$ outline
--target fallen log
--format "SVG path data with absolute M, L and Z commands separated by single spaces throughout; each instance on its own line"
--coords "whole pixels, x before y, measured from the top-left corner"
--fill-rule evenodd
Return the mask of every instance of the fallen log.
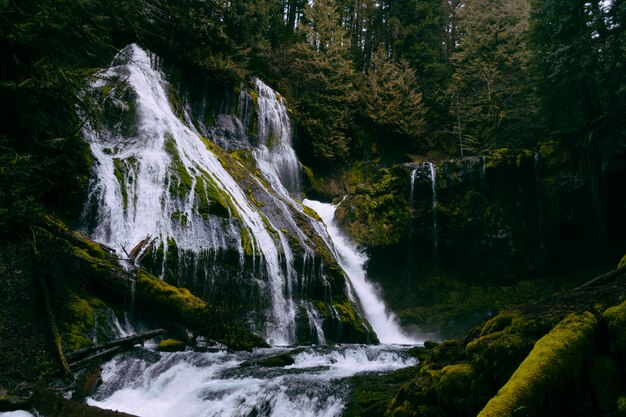
M 607 273 L 597 277 L 581 285 L 573 290 L 574 291 L 581 290 L 586 288 L 605 284 L 617 278 L 626 273 L 626 265 L 622 265 L 622 266 L 618 268 Z
M 86 357 L 92 353 L 115 347 L 129 347 L 139 343 L 143 343 L 144 341 L 166 333 L 166 329 L 155 329 L 149 331 L 118 339 L 112 341 L 98 346 L 92 346 L 67 353 L 66 356 L 70 364 L 74 363 L 78 360 Z
M 124 350 L 126 348 L 123 346 L 116 346 L 105 350 L 90 356 L 84 359 L 69 363 L 70 369 L 75 371 L 85 366 L 98 359 L 102 359 L 107 358 L 115 354 Z

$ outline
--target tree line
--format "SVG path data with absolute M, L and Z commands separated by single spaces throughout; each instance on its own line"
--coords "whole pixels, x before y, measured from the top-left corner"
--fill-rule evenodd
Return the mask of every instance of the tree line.
M 31 1 L 3 0 L 0 9 L 0 218 L 26 220 L 44 206 L 53 205 L 58 212 L 70 211 L 88 177 L 89 163 L 80 135 L 81 119 L 98 113 L 98 104 L 80 94 L 88 76 L 107 64 L 118 49 L 131 42 L 139 42 L 175 65 L 227 88 L 239 85 L 252 75 L 260 76 L 287 98 L 296 123 L 296 142 L 307 164 L 325 171 L 354 159 L 380 158 L 397 161 L 429 153 L 450 157 L 480 154 L 502 147 L 535 147 L 541 140 L 573 140 L 603 118 L 623 118 L 626 102 L 625 40 L 626 4 L 623 0 L 203 0 L 37 0 Z

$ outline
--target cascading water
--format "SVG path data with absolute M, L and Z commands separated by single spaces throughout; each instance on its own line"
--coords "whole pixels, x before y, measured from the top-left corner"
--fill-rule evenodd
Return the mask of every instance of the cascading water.
M 345 238 L 334 220 L 336 206 L 311 200 L 304 200 L 304 204 L 316 211 L 325 223 L 337 252 L 339 263 L 346 272 L 368 320 L 382 343 L 414 344 L 418 341 L 406 335 L 400 328 L 394 315 L 388 311 L 372 283 L 367 280 L 365 268 L 367 257 Z
M 433 246 L 435 250 L 438 248 L 438 243 L 437 220 L 437 207 L 438 205 L 436 187 L 437 189 L 436 176 L 436 169 L 434 164 L 428 161 L 427 165 L 429 169 L 429 174 L 431 182 L 432 198 L 433 227 Z
M 259 145 L 254 152 L 258 165 L 267 177 L 274 178 L 267 173 L 275 173 L 280 182 L 279 190 L 282 186 L 292 193 L 300 193 L 300 168 L 298 160 L 291 144 L 291 127 L 287 107 L 283 98 L 268 86 L 258 79 L 254 79 L 257 95 L 258 117 L 258 139 Z
M 91 186 L 90 198 L 98 208 L 97 225 L 91 236 L 95 239 L 117 249 L 121 257 L 146 236 L 156 238 L 166 252 L 172 241 L 179 248 L 193 253 L 237 247 L 243 253 L 235 220 L 231 216 L 226 227 L 222 227 L 223 219 L 215 217 L 202 218 L 197 212 L 198 202 L 209 189 L 217 189 L 226 200 L 228 211 L 234 211 L 251 237 L 252 249 L 262 257 L 270 287 L 271 304 L 266 331 L 267 339 L 276 344 L 288 344 L 293 342 L 295 335 L 295 311 L 292 301 L 286 297 L 286 277 L 280 261 L 285 246 L 280 247 L 267 230 L 267 222 L 246 196 L 241 188 L 194 130 L 182 122 L 174 113 L 168 102 L 167 85 L 160 72 L 152 67 L 149 55 L 135 44 L 123 50 L 117 61 L 122 63 L 99 74 L 92 88 L 104 88 L 110 83 L 114 83 L 116 88 L 125 88 L 135 97 L 137 132 L 135 136 L 117 135 L 112 130 L 86 128 L 84 134 L 90 145 L 96 161 L 94 181 Z M 177 216 L 185 216 L 187 224 L 181 225 L 171 220 Z
M 246 259 L 253 257 L 256 275 L 248 278 L 269 291 L 269 305 L 264 328 L 267 340 L 276 346 L 295 342 L 295 315 L 303 313 L 311 329 L 313 342 L 324 346 L 329 336 L 323 332 L 330 320 L 341 324 L 343 313 L 333 303 L 332 289 L 324 275 L 324 264 L 316 260 L 319 244 L 335 256 L 345 270 L 366 313 L 383 343 L 417 343 L 404 335 L 371 284 L 366 281 L 363 256 L 340 235 L 330 216 L 327 230 L 321 222 L 305 214 L 304 207 L 292 198 L 299 193 L 299 163 L 291 146 L 291 131 L 287 109 L 283 99 L 259 80 L 255 80 L 257 129 L 252 154 L 261 176 L 247 174 L 243 180 L 227 170 L 214 147 L 195 130 L 189 109 L 183 116 L 174 113 L 168 101 L 168 85 L 160 71 L 151 66 L 151 56 L 135 44 L 123 49 L 112 67 L 100 73 L 90 89 L 92 93 L 102 92 L 117 110 L 127 114 L 128 124 L 89 125 L 83 131 L 96 160 L 85 217 L 95 214 L 95 224 L 87 230 L 93 238 L 116 249 L 120 257 L 138 258 L 131 250 L 140 241 L 151 242 L 163 252 L 161 257 L 165 271 L 168 251 L 196 256 L 193 264 L 201 264 L 202 255 L 235 249 L 239 256 L 239 269 L 248 268 Z M 204 352 L 158 353 L 149 346 L 120 355 L 104 365 L 103 383 L 89 403 L 103 407 L 128 412 L 141 416 L 322 416 L 340 416 L 350 392 L 345 378 L 360 372 L 385 372 L 414 364 L 403 347 L 350 345 L 334 347 L 311 347 L 294 355 L 295 364 L 271 369 L 240 364 L 287 351 L 276 347 L 251 353 Z M 324 300 L 304 298 L 313 275 L 325 283 L 326 318 L 316 305 Z M 203 268 L 219 263 L 211 257 Z M 251 101 L 242 94 L 239 103 Z M 349 291 L 348 299 L 356 301 Z
M 436 253 L 438 246 L 438 217 L 437 212 L 438 208 L 437 191 L 437 185 L 436 166 L 431 162 L 421 163 L 411 170 L 410 179 L 410 189 L 409 200 L 410 208 L 414 209 L 414 197 L 415 185 L 418 175 L 422 178 L 427 178 L 430 183 L 432 220 L 432 238 L 433 252 Z
M 242 365 L 274 354 L 285 353 L 284 349 L 271 349 L 259 350 L 253 353 L 201 353 L 187 352 L 171 354 L 146 352 L 142 355 L 124 354 L 104 365 L 102 383 L 94 397 L 88 400 L 89 404 L 147 417 L 198 417 L 246 417 L 251 416 L 284 417 L 339 417 L 343 410 L 350 391 L 344 379 L 359 372 L 386 372 L 415 364 L 415 360 L 407 357 L 405 351 L 397 347 L 383 346 L 344 346 L 335 348 L 308 348 L 294 357 L 295 364 L 279 368 L 266 368 Z

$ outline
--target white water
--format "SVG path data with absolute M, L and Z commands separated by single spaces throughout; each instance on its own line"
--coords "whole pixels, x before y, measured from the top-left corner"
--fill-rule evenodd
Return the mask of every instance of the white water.
M 427 163 L 429 170 L 431 183 L 432 197 L 433 226 L 433 246 L 436 250 L 438 246 L 437 218 L 437 208 L 438 204 L 436 188 L 437 188 L 436 177 L 436 170 L 434 164 L 430 162 Z
M 167 248 L 168 238 L 173 238 L 179 248 L 198 253 L 210 249 L 217 249 L 235 245 L 242 251 L 238 234 L 231 227 L 221 227 L 222 219 L 210 218 L 206 222 L 194 213 L 195 181 L 210 181 L 216 184 L 228 197 L 253 239 L 254 250 L 261 255 L 267 272 L 271 296 L 271 304 L 266 331 L 267 339 L 274 344 L 291 344 L 295 338 L 295 310 L 290 299 L 285 298 L 287 278 L 280 265 L 280 257 L 285 247 L 271 237 L 260 213 L 213 153 L 209 151 L 196 131 L 182 122 L 174 113 L 168 101 L 167 84 L 160 72 L 152 67 L 150 58 L 144 50 L 133 44 L 123 50 L 118 60 L 124 63 L 99 73 L 93 88 L 101 87 L 117 78 L 125 79 L 136 95 L 138 135 L 134 137 L 119 137 L 105 131 L 86 128 L 84 134 L 96 159 L 96 183 L 92 184 L 90 199 L 95 199 L 98 210 L 98 225 L 91 237 L 116 249 L 121 257 L 146 236 L 154 237 Z M 184 199 L 172 197 L 169 184 L 179 173 L 172 155 L 166 148 L 168 141 L 172 141 L 184 169 L 192 180 L 191 190 Z M 124 184 L 120 184 L 115 174 L 116 159 L 127 165 Z M 171 220 L 176 211 L 185 213 L 190 221 L 186 227 L 180 227 Z M 124 190 L 127 196 L 126 205 L 123 196 Z
M 336 249 L 339 263 L 346 273 L 355 291 L 366 317 L 377 335 L 381 343 L 408 344 L 414 344 L 420 341 L 408 336 L 401 330 L 393 313 L 388 311 L 376 288 L 367 278 L 365 268 L 367 258 L 365 254 L 357 249 L 342 233 L 334 220 L 336 206 L 334 205 L 305 199 L 303 203 L 317 212 L 327 226 L 329 234 Z
M 309 348 L 295 356 L 293 365 L 277 368 L 239 367 L 242 362 L 285 352 L 285 349 L 264 349 L 249 353 L 230 354 L 225 352 L 207 353 L 182 352 L 174 354 L 147 352 L 141 355 L 124 354 L 103 365 L 103 382 L 94 397 L 88 400 L 89 404 L 147 417 L 245 417 L 253 415 L 271 417 L 340 417 L 350 390 L 343 378 L 362 372 L 386 372 L 416 364 L 415 360 L 407 357 L 401 348 L 385 346 L 346 346 L 334 348 Z
M 285 100 L 281 97 L 275 91 L 258 79 L 255 79 L 255 85 L 258 96 L 257 101 L 258 113 L 258 137 L 259 145 L 254 152 L 259 166 L 267 177 L 273 177 L 273 175 L 266 175 L 270 172 L 275 173 L 280 180 L 280 187 L 275 187 L 279 190 L 283 187 L 293 193 L 300 193 L 300 165 L 291 142 L 291 125 Z

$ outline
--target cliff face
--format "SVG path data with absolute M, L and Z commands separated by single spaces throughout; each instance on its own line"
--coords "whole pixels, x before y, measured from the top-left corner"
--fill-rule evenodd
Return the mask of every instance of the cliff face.
M 623 241 L 626 225 L 623 214 L 626 209 L 626 140 L 620 127 L 606 121 L 572 150 L 548 141 L 535 151 L 501 149 L 483 157 L 470 157 L 433 163 L 427 162 L 396 165 L 386 169 L 363 165 L 356 170 L 360 179 L 337 210 L 338 217 L 349 234 L 366 248 L 371 259 L 368 264 L 370 276 L 380 283 L 391 305 L 397 309 L 413 309 L 409 323 L 427 312 L 416 312 L 415 307 L 457 303 L 442 294 L 453 294 L 463 301 L 475 286 L 477 298 L 483 298 L 483 306 L 467 313 L 483 315 L 498 308 L 497 298 L 517 298 L 514 294 L 479 292 L 478 287 L 509 287 L 511 293 L 539 295 L 561 285 L 563 276 L 616 264 L 626 250 Z

